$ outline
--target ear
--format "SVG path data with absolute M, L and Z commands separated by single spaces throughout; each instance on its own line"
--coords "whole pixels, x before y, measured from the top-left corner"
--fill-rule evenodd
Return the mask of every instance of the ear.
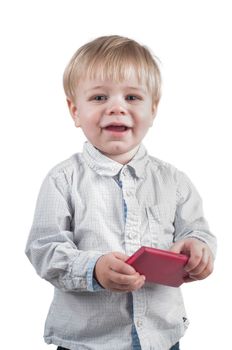
M 76 127 L 80 127 L 81 126 L 80 121 L 80 119 L 78 115 L 78 111 L 76 105 L 72 102 L 73 101 L 67 98 L 67 102 L 70 114 L 71 114 L 72 118 L 74 121 Z
M 157 104 L 155 104 L 157 103 L 153 104 L 152 109 L 152 113 L 150 127 L 152 126 L 157 113 Z

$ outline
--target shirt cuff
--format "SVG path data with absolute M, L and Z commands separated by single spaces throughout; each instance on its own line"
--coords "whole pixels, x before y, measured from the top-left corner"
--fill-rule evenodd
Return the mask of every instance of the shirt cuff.
M 87 290 L 94 292 L 97 291 L 101 291 L 105 289 L 98 283 L 94 277 L 94 270 L 97 260 L 103 255 L 98 255 L 91 259 L 88 265 L 87 274 Z

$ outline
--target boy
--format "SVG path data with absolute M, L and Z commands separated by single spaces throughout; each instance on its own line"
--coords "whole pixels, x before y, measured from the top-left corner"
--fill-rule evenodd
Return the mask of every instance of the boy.
M 44 337 L 46 342 L 58 345 L 58 349 L 97 349 L 106 350 L 153 349 L 158 350 L 179 349 L 179 339 L 183 336 L 188 324 L 180 289 L 145 282 L 145 278 L 124 262 L 127 258 L 143 245 L 189 254 L 189 261 L 186 267 L 190 277 L 185 282 L 206 278 L 212 271 L 216 245 L 214 236 L 210 233 L 202 212 L 201 200 L 195 188 L 185 175 L 169 164 L 149 156 L 141 142 L 154 121 L 161 93 L 161 81 L 159 69 L 155 60 L 147 48 L 130 39 L 117 36 L 99 37 L 80 48 L 74 55 L 64 72 L 64 87 L 70 112 L 77 128 L 81 127 L 88 141 L 84 145 L 83 153 L 77 153 L 51 170 L 44 181 L 38 198 L 34 220 L 25 252 L 39 275 L 52 283 L 55 287 L 54 298 L 47 318 Z

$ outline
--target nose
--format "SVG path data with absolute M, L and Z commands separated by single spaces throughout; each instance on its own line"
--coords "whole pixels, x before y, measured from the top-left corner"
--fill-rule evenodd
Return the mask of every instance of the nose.
M 126 108 L 124 104 L 124 101 L 122 101 L 118 99 L 119 100 L 110 101 L 109 105 L 106 112 L 107 115 L 126 115 L 127 113 Z

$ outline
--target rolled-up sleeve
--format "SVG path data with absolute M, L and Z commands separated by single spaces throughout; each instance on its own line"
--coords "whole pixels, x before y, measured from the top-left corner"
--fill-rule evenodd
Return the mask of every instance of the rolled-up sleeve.
M 91 273 L 93 273 L 93 262 L 97 260 L 102 254 L 101 252 L 91 251 L 83 251 L 79 250 L 73 239 L 73 233 L 71 227 L 73 213 L 72 210 L 69 185 L 64 174 L 60 173 L 56 176 L 50 174 L 46 177 L 41 187 L 36 206 L 34 218 L 32 226 L 26 247 L 26 254 L 39 275 L 50 282 L 56 287 L 66 291 L 93 291 L 97 289 L 93 287 L 93 282 L 91 282 Z
M 177 177 L 177 197 L 175 223 L 175 241 L 182 239 L 189 238 L 195 238 L 200 240 L 206 243 L 210 248 L 212 252 L 215 258 L 216 252 L 216 240 L 215 236 L 211 233 L 207 222 L 204 216 L 201 197 L 195 187 L 187 176 L 183 172 L 178 172 Z

